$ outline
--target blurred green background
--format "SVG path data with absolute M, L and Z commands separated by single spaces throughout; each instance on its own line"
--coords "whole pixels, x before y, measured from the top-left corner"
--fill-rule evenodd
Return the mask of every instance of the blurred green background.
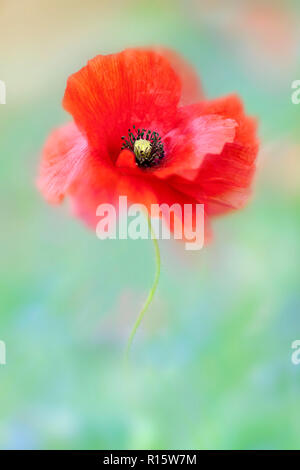
M 7 105 L 0 105 L 1 237 L 0 338 L 7 346 L 7 364 L 0 366 L 0 448 L 10 449 L 300 449 L 300 367 L 291 363 L 291 342 L 300 337 L 299 258 L 300 210 L 300 107 L 291 103 L 291 82 L 300 78 L 300 2 L 282 1 L 157 1 L 1 0 L 0 5 L 0 77 L 7 85 Z M 212 98 L 236 91 L 243 97 L 248 113 L 258 116 L 261 145 L 257 176 L 252 200 L 245 210 L 214 221 L 214 241 L 199 253 L 185 251 L 183 244 L 161 241 L 162 273 L 157 295 L 135 339 L 130 373 L 126 375 L 122 367 L 122 355 L 131 327 L 151 285 L 154 273 L 153 247 L 150 241 L 100 241 L 77 220 L 70 216 L 67 205 L 58 208 L 48 206 L 36 190 L 35 183 L 40 149 L 50 129 L 70 119 L 60 107 L 67 77 L 98 53 L 117 52 L 127 46 L 159 44 L 171 47 L 183 54 L 197 69 L 207 96 Z

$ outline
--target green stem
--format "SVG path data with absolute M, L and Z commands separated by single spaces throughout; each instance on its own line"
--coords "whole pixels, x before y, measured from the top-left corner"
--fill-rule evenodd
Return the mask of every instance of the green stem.
M 149 293 L 144 305 L 137 318 L 131 332 L 127 345 L 125 355 L 125 359 L 127 363 L 130 351 L 133 340 L 137 330 L 151 302 L 154 296 L 158 284 L 160 273 L 160 266 L 161 264 L 159 246 L 153 228 L 151 224 L 151 219 L 148 215 L 148 224 L 155 251 L 156 269 L 153 285 Z

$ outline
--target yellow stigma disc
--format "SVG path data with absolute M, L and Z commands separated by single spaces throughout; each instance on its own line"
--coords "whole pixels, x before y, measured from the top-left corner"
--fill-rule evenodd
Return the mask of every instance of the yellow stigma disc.
M 151 155 L 151 143 L 147 140 L 144 139 L 140 139 L 135 141 L 134 146 L 134 153 L 138 161 L 141 162 L 148 159 Z

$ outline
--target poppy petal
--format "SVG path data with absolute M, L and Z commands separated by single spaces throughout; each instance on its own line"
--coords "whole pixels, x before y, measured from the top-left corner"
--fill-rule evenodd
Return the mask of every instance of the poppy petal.
M 79 176 L 69 189 L 69 193 L 74 214 L 84 220 L 88 226 L 95 230 L 99 221 L 97 214 L 97 209 L 100 204 L 110 204 L 115 208 L 118 216 L 119 200 L 119 196 L 127 196 L 128 206 L 131 204 L 142 204 L 151 213 L 152 205 L 155 204 L 159 205 L 164 204 L 171 208 L 175 204 L 179 209 L 180 214 L 178 216 L 182 225 L 183 238 L 190 238 L 189 234 L 195 231 L 195 213 L 197 201 L 189 195 L 182 193 L 168 185 L 163 181 L 149 175 L 143 175 L 142 169 L 137 173 L 128 171 L 126 174 L 122 168 L 104 167 L 98 164 L 90 154 L 86 159 L 83 165 L 82 171 L 84 178 Z M 174 221 L 172 217 L 169 220 L 164 213 L 160 213 L 160 217 L 163 217 L 171 232 L 174 232 Z M 184 217 L 184 204 L 188 204 L 193 216 L 186 219 Z M 206 219 L 205 236 L 208 240 L 209 226 Z
M 164 138 L 166 152 L 170 157 L 166 157 L 165 164 L 155 171 L 155 175 L 160 178 L 165 178 L 175 174 L 183 177 L 188 180 L 193 180 L 202 163 L 204 157 L 208 154 L 220 154 L 226 143 L 234 142 L 237 124 L 235 120 L 226 118 L 215 114 L 197 116 L 198 110 L 194 108 L 194 115 L 189 115 L 188 119 L 183 119 L 178 127 L 169 132 Z
M 88 152 L 88 147 L 86 139 L 82 135 L 74 123 L 70 123 L 53 131 L 47 140 L 42 153 L 42 158 L 38 177 L 37 186 L 48 201 L 52 203 L 61 203 L 68 188 L 77 175 L 80 173 L 84 159 Z
M 180 190 L 200 201 L 205 203 L 208 212 L 212 215 L 216 215 L 225 213 L 231 210 L 243 207 L 250 195 L 250 187 L 255 171 L 255 162 L 258 150 L 258 143 L 256 135 L 256 120 L 245 116 L 242 104 L 238 97 L 233 95 L 228 97 L 211 101 L 203 104 L 203 113 L 212 112 L 227 118 L 233 118 L 238 124 L 235 137 L 234 142 L 226 144 L 221 154 L 217 155 L 212 154 L 206 155 L 196 177 L 192 183 L 179 178 L 168 183 L 174 184 Z
M 98 55 L 79 71 L 69 77 L 63 103 L 64 108 L 71 113 L 80 130 L 85 134 L 92 148 L 98 149 L 105 145 L 113 161 L 117 158 L 122 144 L 121 137 L 127 134 L 130 127 L 154 128 L 164 133 L 172 128 L 175 117 L 180 96 L 181 86 L 180 80 L 166 59 L 154 51 L 128 49 L 120 53 L 105 56 Z
M 134 153 L 129 150 L 126 149 L 121 151 L 117 159 L 115 166 L 118 168 L 127 168 L 136 169 L 137 165 L 136 164 L 135 157 Z
M 244 158 L 246 158 L 249 163 L 254 161 L 257 154 L 258 144 L 258 140 L 256 135 L 257 125 L 256 119 L 245 115 L 244 107 L 240 98 L 237 95 L 233 94 L 220 98 L 201 102 L 202 114 L 216 114 L 227 118 L 234 119 L 238 124 L 236 131 L 235 141 L 243 146 L 247 147 L 250 151 L 246 154 L 244 154 Z M 198 105 L 196 105 L 197 109 Z

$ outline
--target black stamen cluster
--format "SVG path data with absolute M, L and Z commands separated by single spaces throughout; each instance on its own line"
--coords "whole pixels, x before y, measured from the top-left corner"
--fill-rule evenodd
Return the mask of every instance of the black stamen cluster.
M 151 145 L 151 152 L 149 156 L 141 161 L 136 158 L 137 165 L 144 168 L 148 168 L 157 165 L 164 156 L 164 146 L 158 133 L 154 131 L 143 129 L 138 129 L 136 130 L 133 124 L 133 132 L 128 128 L 128 139 L 124 136 L 121 137 L 123 143 L 121 149 L 128 149 L 134 152 L 134 145 L 137 140 L 141 139 L 148 140 Z

